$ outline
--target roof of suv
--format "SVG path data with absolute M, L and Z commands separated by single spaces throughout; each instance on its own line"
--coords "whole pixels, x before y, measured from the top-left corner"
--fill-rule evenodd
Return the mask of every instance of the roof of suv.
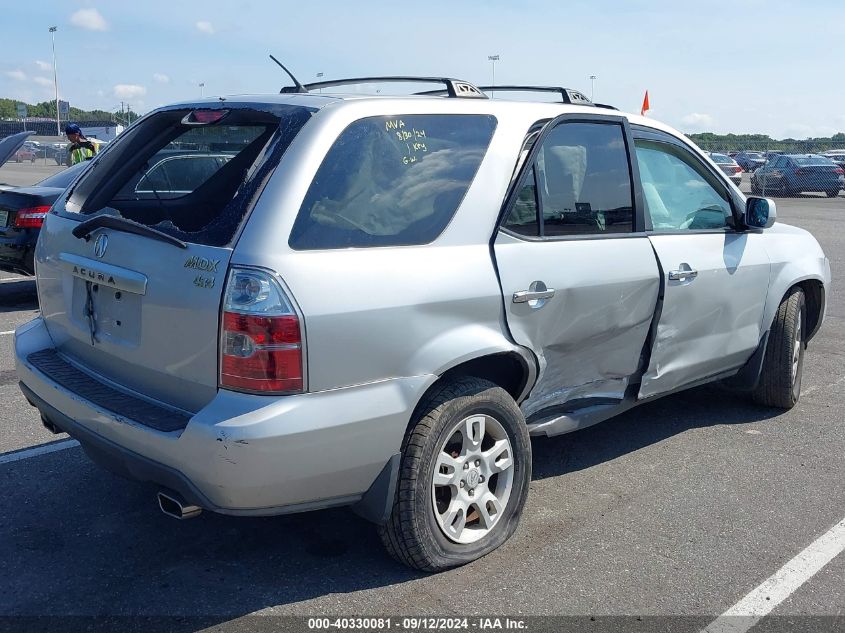
M 500 98 L 482 99 L 447 98 L 439 96 L 417 95 L 377 95 L 361 93 L 308 93 L 254 94 L 241 94 L 187 101 L 170 104 L 166 108 L 211 106 L 224 107 L 226 103 L 243 105 L 254 104 L 294 105 L 321 110 L 330 106 L 348 107 L 353 106 L 364 111 L 368 104 L 381 103 L 380 112 L 386 104 L 395 104 L 398 113 L 409 106 L 415 111 L 421 110 L 421 105 L 425 103 L 425 109 L 432 113 L 482 113 L 500 116 L 516 116 L 538 120 L 555 117 L 567 113 L 577 113 L 610 117 L 626 117 L 631 123 L 646 126 L 685 138 L 682 133 L 653 119 L 619 110 L 589 105 L 575 105 L 558 102 L 521 100 Z

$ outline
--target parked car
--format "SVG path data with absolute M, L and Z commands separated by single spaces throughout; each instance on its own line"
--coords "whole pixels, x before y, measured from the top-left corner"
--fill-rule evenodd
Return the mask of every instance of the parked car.
M 845 169 L 845 150 L 833 150 L 835 151 L 826 152 L 821 154 L 835 163 L 841 168 Z
M 36 152 L 32 149 L 26 146 L 22 146 L 14 153 L 14 162 L 19 163 L 26 161 L 34 163 L 36 159 Z
M 741 184 L 743 170 L 734 159 L 724 154 L 709 152 L 708 155 L 717 165 L 731 180 L 737 187 Z
M 734 158 L 738 165 L 746 172 L 752 172 L 754 171 L 766 163 L 766 157 L 760 152 L 744 151 L 738 153 Z
M 681 134 L 655 120 L 593 105 L 582 94 L 560 89 L 564 103 L 492 100 L 468 83 L 445 79 L 450 97 L 288 93 L 182 103 L 156 109 L 115 140 L 52 206 L 35 249 L 41 314 L 15 332 L 15 355 L 20 386 L 48 429 L 69 432 L 98 462 L 124 475 L 157 483 L 161 510 L 186 519 L 206 510 L 235 515 L 269 515 L 346 505 L 375 523 L 390 554 L 412 567 L 435 572 L 469 562 L 495 549 L 513 535 L 523 510 L 531 479 L 531 436 L 551 436 L 576 430 L 681 389 L 720 379 L 765 405 L 791 408 L 799 398 L 805 349 L 823 322 L 831 266 L 809 232 L 777 223 L 775 201 L 744 197 L 700 150 Z M 164 150 L 183 144 L 232 155 L 170 197 L 136 190 L 138 179 Z
M 35 245 L 44 219 L 51 205 L 86 165 L 80 164 L 51 176 L 32 186 L 26 187 L 16 187 L 0 186 L 0 270 L 29 275 L 34 275 L 33 261 Z M 21 133 L 0 141 L 0 165 L 19 152 L 19 148 L 28 133 Z
M 823 192 L 829 197 L 836 197 L 842 186 L 843 168 L 824 156 L 811 154 L 791 154 L 778 156 L 753 174 L 751 180 L 751 190 L 754 195 L 769 195 L 791 196 L 806 192 Z

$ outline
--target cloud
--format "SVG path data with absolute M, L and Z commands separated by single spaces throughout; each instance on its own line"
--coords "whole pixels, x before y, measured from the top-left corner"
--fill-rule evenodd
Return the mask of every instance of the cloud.
M 19 81 L 24 81 L 27 79 L 27 75 L 21 70 L 12 70 L 10 71 L 6 71 L 6 75 L 12 79 Z
M 170 79 L 168 75 L 160 73 L 154 73 L 153 78 L 156 82 L 161 83 L 169 83 Z
M 105 31 L 109 28 L 107 22 L 97 9 L 93 8 L 81 9 L 72 14 L 70 20 L 74 25 L 87 30 L 96 31 Z
M 52 69 L 52 65 L 48 62 L 43 61 L 39 60 L 35 60 L 35 65 L 42 71 L 47 71 Z
M 144 86 L 133 84 L 118 84 L 113 87 L 113 93 L 116 98 L 123 99 L 135 99 L 146 94 L 146 89 Z
M 215 31 L 214 27 L 211 22 L 203 20 L 202 21 L 198 21 L 195 25 L 197 29 L 201 32 L 210 35 L 214 35 Z
M 45 87 L 53 87 L 54 83 L 51 79 L 43 77 L 37 77 L 39 76 L 33 78 L 33 81 L 38 84 Z
M 712 130 L 715 124 L 715 121 L 711 115 L 703 113 L 692 113 L 682 117 L 682 122 L 689 131 L 703 131 Z

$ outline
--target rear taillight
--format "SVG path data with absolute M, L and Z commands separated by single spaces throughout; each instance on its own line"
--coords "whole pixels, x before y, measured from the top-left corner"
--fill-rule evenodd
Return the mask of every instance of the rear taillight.
M 742 173 L 742 171 L 743 171 L 741 167 L 737 165 L 736 165 L 733 167 L 735 175 L 736 174 Z
M 45 218 L 51 207 L 49 206 L 37 206 L 35 207 L 19 209 L 16 214 L 14 222 L 14 226 L 18 228 L 41 228 Z
M 804 173 L 804 171 L 803 170 L 799 168 L 800 169 L 795 169 L 794 172 L 795 175 L 803 175 Z
M 233 268 L 229 274 L 223 304 L 220 362 L 220 387 L 268 394 L 297 393 L 304 391 L 302 331 L 300 320 L 280 284 L 270 273 L 252 269 Z
M 841 175 L 845 174 L 845 170 L 842 168 L 838 168 L 834 169 L 834 171 L 835 174 Z

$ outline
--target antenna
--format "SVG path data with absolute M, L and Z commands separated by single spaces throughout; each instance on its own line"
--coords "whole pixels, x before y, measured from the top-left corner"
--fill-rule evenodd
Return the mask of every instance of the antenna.
M 294 84 L 295 88 L 296 89 L 284 88 L 284 86 L 280 92 L 288 92 L 307 93 L 308 91 L 302 85 L 293 75 L 277 58 L 270 54 L 269 56 L 277 65 L 281 67 L 284 71 L 290 78 Z

